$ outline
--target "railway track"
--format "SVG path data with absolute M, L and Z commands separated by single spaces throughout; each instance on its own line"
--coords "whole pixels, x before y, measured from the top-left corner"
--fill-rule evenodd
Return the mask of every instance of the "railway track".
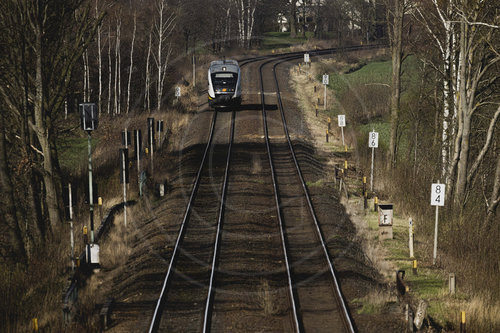
M 240 316 L 245 313 L 247 324 L 244 330 L 257 328 L 260 310 L 277 323 L 263 328 L 300 332 L 321 330 L 327 327 L 336 331 L 355 332 L 354 326 L 341 292 L 332 262 L 288 132 L 276 69 L 281 63 L 303 57 L 301 53 L 241 60 L 242 66 L 259 61 L 260 99 L 263 141 L 254 143 L 234 142 L 237 119 L 244 121 L 245 112 L 214 112 L 209 137 L 172 253 L 168 268 L 149 328 L 149 332 L 182 330 L 207 332 L 231 329 Z M 259 191 L 241 181 L 250 173 L 253 161 L 248 158 L 267 159 L 267 166 L 262 166 L 254 178 L 261 185 Z M 277 108 L 269 117 L 266 100 L 269 90 L 274 90 Z M 336 52 L 333 49 L 311 52 L 312 57 Z M 254 197 L 260 197 L 262 202 L 247 202 Z M 263 69 L 272 66 L 272 71 L 263 74 Z M 274 87 L 265 86 L 274 82 Z
M 266 102 L 266 95 L 262 93 L 263 116 L 270 164 L 272 169 L 274 186 L 280 226 L 283 230 L 285 252 L 289 254 L 287 262 L 291 263 L 291 277 L 293 284 L 293 289 L 290 293 L 294 296 L 297 312 L 298 330 L 317 331 L 326 326 L 336 331 L 354 332 L 354 326 L 344 300 L 332 262 L 303 176 L 295 154 L 289 134 L 280 92 L 279 82 L 276 72 L 276 67 L 289 59 L 267 62 L 260 66 L 262 92 L 266 91 L 264 82 L 273 82 L 279 111 L 268 116 L 265 108 Z M 272 71 L 268 71 L 268 79 L 264 81 L 263 67 L 272 65 Z

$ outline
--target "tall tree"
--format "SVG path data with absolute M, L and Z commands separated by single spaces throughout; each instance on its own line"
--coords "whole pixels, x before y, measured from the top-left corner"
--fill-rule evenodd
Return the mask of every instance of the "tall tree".
M 83 0 L 49 0 L 26 1 L 4 0 L 0 12 L 0 21 L 7 23 L 12 21 L 12 17 L 18 17 L 24 33 L 6 41 L 8 48 L 23 55 L 20 66 L 14 66 L 2 61 L 4 81 L 8 83 L 0 91 L 6 101 L 19 94 L 19 89 L 24 90 L 27 97 L 26 105 L 22 106 L 7 101 L 8 112 L 27 119 L 29 129 L 34 135 L 35 141 L 26 143 L 40 155 L 39 170 L 43 179 L 43 197 L 50 227 L 54 227 L 61 221 L 59 192 L 61 194 L 60 177 L 58 173 L 57 148 L 55 144 L 55 120 L 60 116 L 69 88 L 74 68 L 95 33 L 97 22 L 90 13 L 90 7 L 85 5 Z
M 391 114 L 391 119 L 390 138 L 387 164 L 387 168 L 390 169 L 395 166 L 396 162 L 397 146 L 397 142 L 399 122 L 401 87 L 401 67 L 403 59 L 403 26 L 405 14 L 407 7 L 406 0 L 389 0 L 387 7 L 387 19 L 389 27 L 389 36 L 391 52 L 392 66 L 392 76 L 390 108 Z
M 169 40 L 175 27 L 176 18 L 176 14 L 174 10 L 168 6 L 167 0 L 158 0 L 156 4 L 157 16 L 155 24 L 154 34 L 156 38 L 156 53 L 154 53 L 154 59 L 156 63 L 157 73 L 157 80 L 156 84 L 157 90 L 157 111 L 159 112 L 161 109 L 164 92 L 165 83 L 170 57 L 173 51 L 171 43 Z

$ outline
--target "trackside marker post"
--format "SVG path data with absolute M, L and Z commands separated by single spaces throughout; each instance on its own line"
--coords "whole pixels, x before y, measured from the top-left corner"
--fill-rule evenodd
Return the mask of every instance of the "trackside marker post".
M 410 258 L 412 258 L 414 257 L 413 240 L 413 221 L 411 217 L 409 220 L 409 246 Z
M 372 148 L 371 165 L 371 169 L 370 186 L 370 190 L 373 191 L 373 180 L 374 160 L 374 148 L 378 148 L 378 132 L 375 132 L 373 128 L 372 130 L 373 131 L 369 133 L 369 148 Z
M 436 206 L 435 215 L 435 228 L 434 237 L 433 260 L 433 265 L 436 265 L 437 250 L 438 234 L 438 218 L 439 206 L 444 206 L 445 196 L 445 184 L 440 184 L 438 180 L 438 183 L 432 184 L 431 189 L 431 205 Z
M 73 273 L 75 268 L 74 255 L 74 229 L 73 220 L 72 193 L 71 182 L 70 184 L 69 182 L 68 187 L 69 216 L 70 228 L 70 235 L 71 255 L 71 265 L 72 271 Z
M 466 331 L 466 322 L 465 311 L 461 311 L 460 314 L 460 333 L 465 333 Z
M 342 145 L 345 146 L 344 136 L 344 132 L 343 129 L 346 125 L 345 115 L 338 115 L 338 125 L 341 129 L 342 139 Z
M 324 110 L 326 110 L 327 104 L 327 88 L 326 90 L 328 83 L 329 85 L 329 76 L 328 74 L 324 74 L 322 80 L 322 82 L 324 86 Z

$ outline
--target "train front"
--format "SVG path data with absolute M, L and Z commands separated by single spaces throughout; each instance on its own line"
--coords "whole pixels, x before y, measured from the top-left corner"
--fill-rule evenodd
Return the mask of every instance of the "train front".
M 227 106 L 239 106 L 241 102 L 240 68 L 236 60 L 224 60 L 222 61 L 213 61 L 210 66 L 208 73 L 208 99 L 210 107 Z

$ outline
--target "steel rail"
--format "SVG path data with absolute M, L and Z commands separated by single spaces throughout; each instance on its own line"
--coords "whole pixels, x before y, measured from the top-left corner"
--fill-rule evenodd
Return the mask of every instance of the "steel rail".
M 270 146 L 268 131 L 267 118 L 265 106 L 265 100 L 263 80 L 262 70 L 263 66 L 275 60 L 268 60 L 259 66 L 261 93 L 261 99 L 263 119 L 264 134 L 266 145 L 267 153 L 271 171 L 272 181 L 274 193 L 274 197 L 277 215 L 280 228 L 280 233 L 286 269 L 287 272 L 288 288 L 293 315 L 293 320 L 296 332 L 302 332 L 303 330 L 302 318 L 300 318 L 297 308 L 297 296 L 294 290 L 291 274 L 291 270 L 288 258 L 289 257 L 287 249 L 282 216 L 280 199 L 278 193 L 276 177 Z
M 335 271 L 334 266 L 330 258 L 323 234 L 320 228 L 315 210 L 305 181 L 292 144 L 289 133 L 280 92 L 276 71 L 277 66 L 289 60 L 285 59 L 274 64 L 273 69 L 273 74 L 275 81 L 276 92 L 278 100 L 278 104 L 282 120 L 283 127 L 288 145 L 294 162 L 295 167 L 303 189 L 304 194 L 306 198 L 310 213 L 313 219 L 318 238 L 319 238 L 325 258 L 327 261 L 334 285 L 338 303 L 342 310 L 342 315 L 344 323 L 349 332 L 355 332 L 354 326 L 348 309 L 342 293 L 339 284 Z
M 217 258 L 219 247 L 219 243 L 222 230 L 222 225 L 225 209 L 227 185 L 228 181 L 231 155 L 234 138 L 235 120 L 235 111 L 232 111 L 231 126 L 231 130 L 228 150 L 223 184 L 222 189 L 219 213 L 217 224 L 217 230 L 212 261 L 211 271 L 208 294 L 204 314 L 203 332 L 210 332 L 211 317 L 211 313 L 213 302 L 213 287 L 215 276 L 215 269 L 217 265 Z
M 177 256 L 180 243 L 183 238 L 185 225 L 190 216 L 193 200 L 197 192 L 199 185 L 202 171 L 210 148 L 212 143 L 217 115 L 217 111 L 214 111 L 214 113 L 209 134 L 209 139 L 207 144 L 196 176 L 195 181 L 184 215 L 176 241 L 168 268 L 157 303 L 156 305 L 148 332 L 157 332 L 160 322 L 162 311 L 161 311 L 164 304 L 167 288 Z
M 259 69 L 261 85 L 261 97 L 266 145 L 271 168 L 275 198 L 280 227 L 282 244 L 285 252 L 285 259 L 287 270 L 289 289 L 293 311 L 294 319 L 294 323 L 297 332 L 303 331 L 296 305 L 295 295 L 293 288 L 288 257 L 286 253 L 286 243 L 279 202 L 276 179 L 270 148 L 265 107 L 264 103 L 265 99 L 263 87 L 262 69 L 264 65 L 273 61 L 278 57 L 285 59 L 279 63 L 301 57 L 305 51 L 295 52 L 248 58 L 239 61 L 244 62 L 241 66 L 254 62 L 262 60 L 271 59 L 260 65 Z M 190 216 L 193 200 L 197 192 L 199 185 L 202 171 L 210 148 L 212 144 L 214 131 L 218 111 L 214 111 L 208 141 L 198 170 L 190 197 L 185 212 L 176 241 L 169 265 L 162 287 L 159 298 L 158 298 L 148 332 L 157 332 L 160 323 L 162 308 L 164 304 L 167 289 L 182 239 L 184 235 L 185 226 Z M 213 284 L 215 277 L 214 271 L 216 266 L 218 249 L 223 217 L 224 213 L 229 163 L 231 154 L 232 142 L 234 138 L 234 122 L 235 114 L 233 110 L 232 119 L 231 136 L 225 172 L 218 220 L 217 233 L 214 254 L 212 260 L 212 267 L 208 295 L 204 313 L 203 333 L 209 331 L 211 309 L 213 297 Z M 334 48 L 330 49 L 310 51 L 311 56 L 316 56 L 336 53 L 340 48 Z M 371 45 L 362 47 L 348 47 L 342 49 L 349 50 L 368 49 L 382 47 L 379 45 Z M 310 208 L 313 209 L 302 177 L 300 173 L 301 178 L 308 202 Z M 280 111 L 282 112 L 281 98 L 278 90 L 278 95 L 280 102 Z M 316 218 L 315 220 L 318 232 L 321 234 Z M 293 159 L 297 164 L 295 156 L 292 148 Z M 333 269 L 330 259 L 328 259 L 331 269 Z M 289 139 L 288 130 L 286 130 L 288 141 Z M 322 244 L 324 245 L 323 237 L 321 236 Z M 336 285 L 338 289 L 338 284 L 335 278 Z M 289 140 L 290 148 L 291 144 Z
M 172 272 L 179 250 L 180 244 L 184 236 L 184 232 L 185 226 L 190 216 L 192 204 L 196 195 L 199 185 L 203 168 L 210 148 L 212 144 L 217 114 L 216 109 L 213 116 L 207 144 L 195 180 L 189 200 L 183 218 L 171 258 L 158 300 L 157 301 L 151 322 L 148 332 L 150 333 L 158 331 L 166 295 Z M 223 211 L 219 211 L 216 241 L 213 260 L 212 258 L 212 268 L 210 280 L 210 286 L 206 306 L 212 306 L 211 297 L 213 297 L 213 288 L 214 272 L 216 260 L 216 253 L 219 242 L 219 236 L 221 232 L 221 221 L 223 217 Z M 232 119 L 232 124 L 230 138 L 230 143 L 227 156 L 226 167 L 223 184 L 223 192 L 221 198 L 220 210 L 226 206 L 224 201 L 226 191 L 230 156 L 232 147 L 232 142 L 234 138 L 234 123 L 235 113 L 233 110 Z M 204 332 L 210 321 L 209 315 L 210 309 L 206 307 L 204 318 Z M 242 66 L 258 60 L 251 60 L 240 66 Z

